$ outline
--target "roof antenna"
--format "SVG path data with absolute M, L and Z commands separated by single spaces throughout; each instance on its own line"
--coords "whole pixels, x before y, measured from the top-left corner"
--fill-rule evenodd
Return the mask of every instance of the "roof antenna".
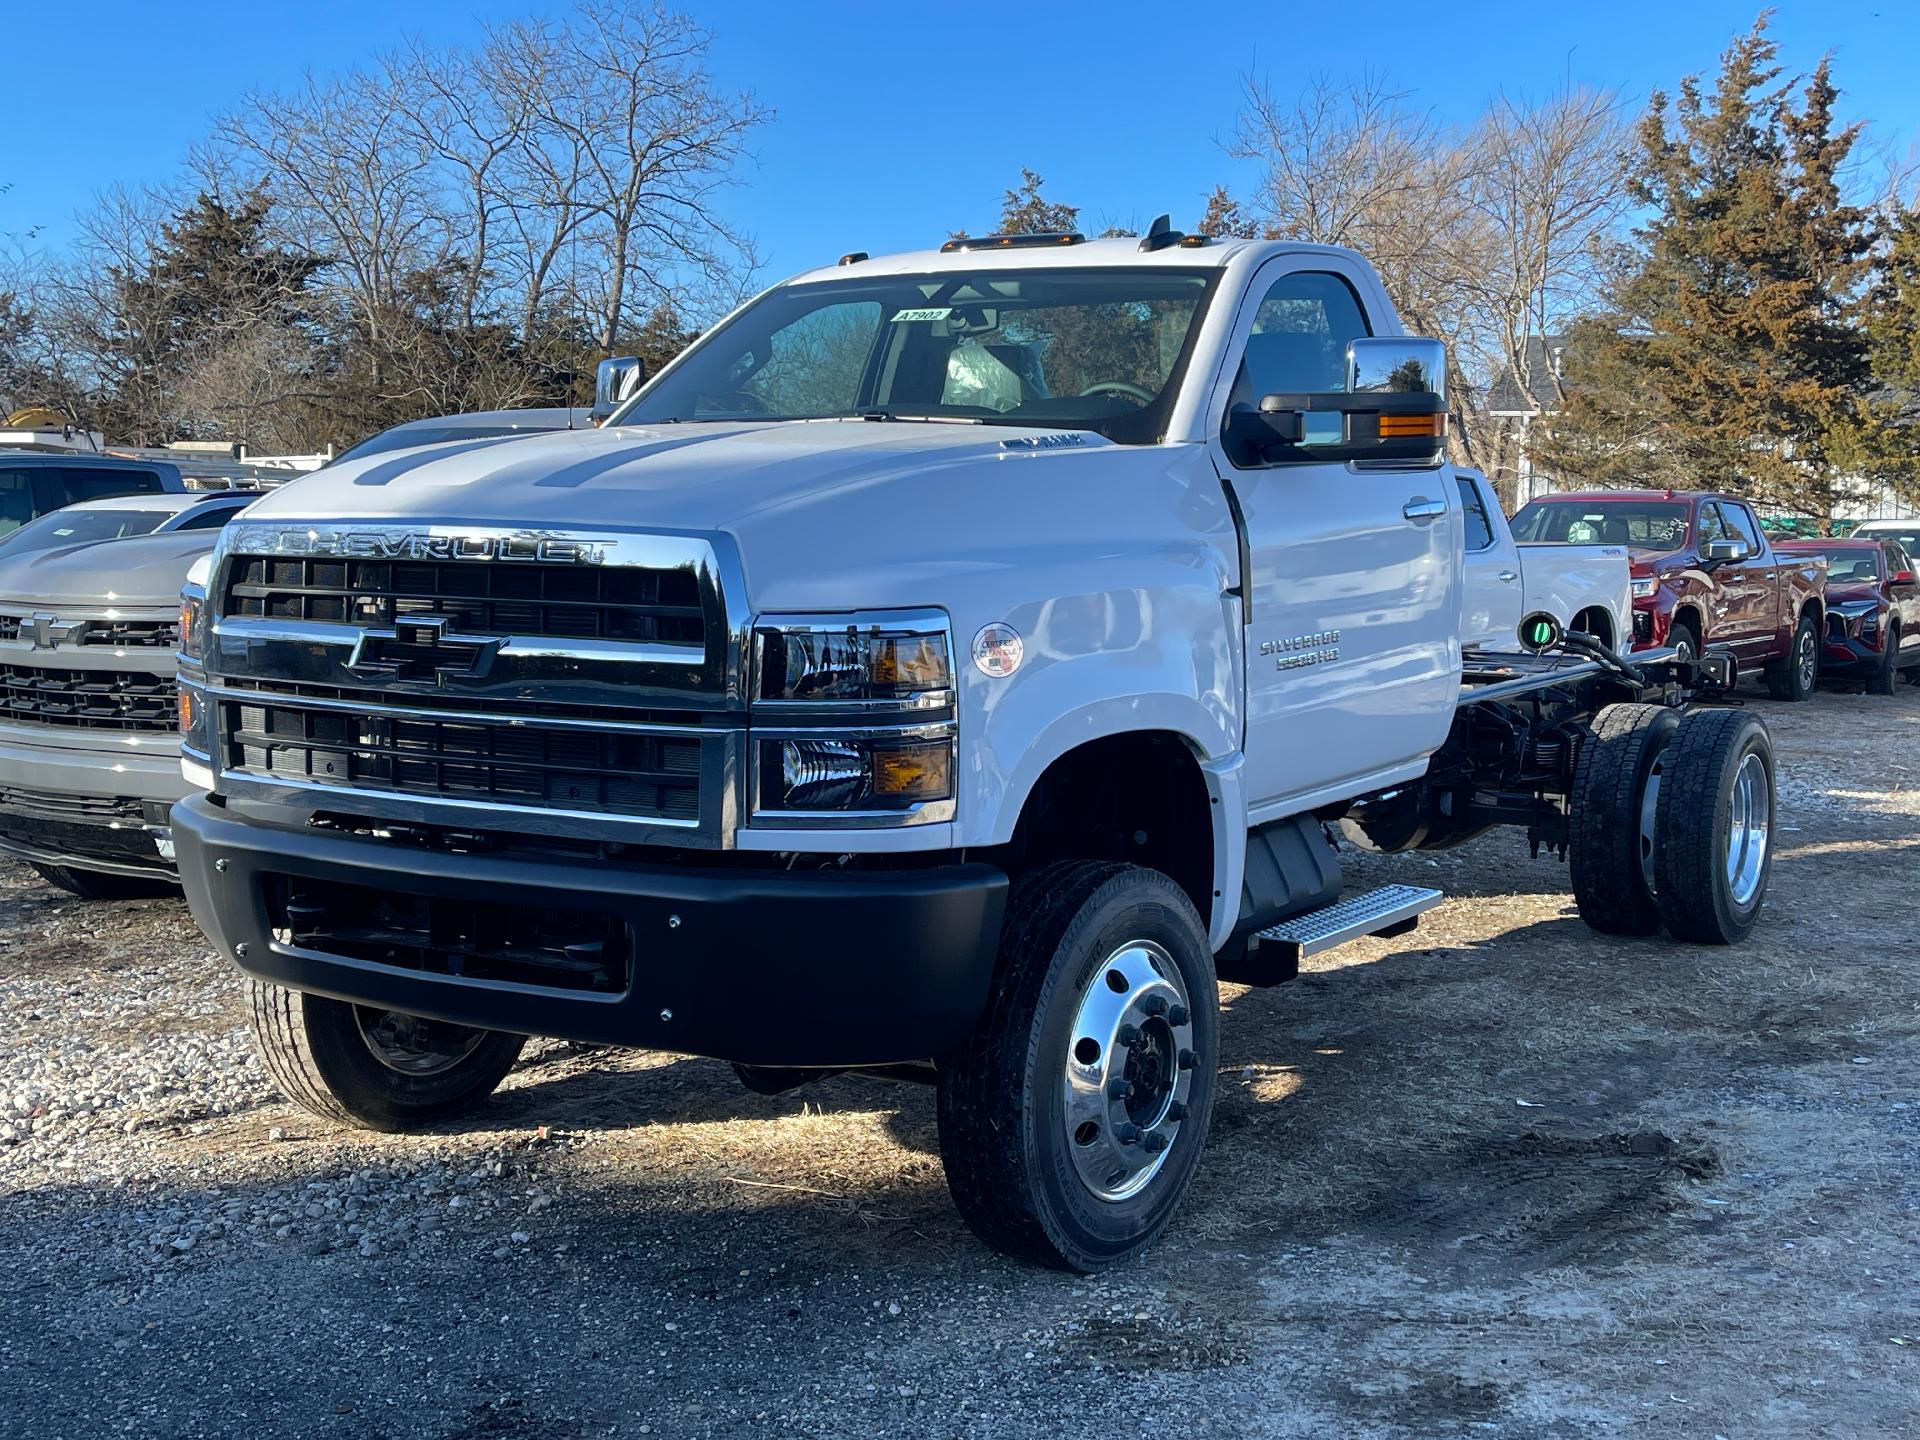
M 1162 214 L 1151 223 L 1147 235 L 1139 242 L 1138 252 L 1149 253 L 1178 244 L 1185 238 L 1182 233 L 1172 229 L 1170 214 Z

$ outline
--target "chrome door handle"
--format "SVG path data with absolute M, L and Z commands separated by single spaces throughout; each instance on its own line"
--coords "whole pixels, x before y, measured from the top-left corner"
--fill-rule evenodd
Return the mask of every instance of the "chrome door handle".
M 1518 572 L 1511 570 L 1505 570 L 1498 572 L 1497 578 L 1504 583 L 1512 583 L 1516 581 L 1520 578 Z
M 1415 499 L 1408 502 L 1403 508 L 1403 516 L 1410 521 L 1423 522 L 1434 519 L 1446 513 L 1446 503 L 1442 500 Z

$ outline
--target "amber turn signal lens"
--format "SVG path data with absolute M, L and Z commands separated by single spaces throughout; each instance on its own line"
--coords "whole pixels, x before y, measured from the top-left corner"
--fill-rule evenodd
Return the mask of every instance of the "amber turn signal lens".
M 1446 416 L 1444 412 L 1432 414 L 1380 414 L 1378 421 L 1378 434 L 1380 438 L 1444 438 L 1446 431 Z
M 872 792 L 877 797 L 911 801 L 945 799 L 951 796 L 952 752 L 947 741 L 875 749 L 871 758 Z
M 911 690 L 943 689 L 950 684 L 944 640 L 931 636 L 913 636 L 893 637 L 881 636 L 872 640 L 870 656 L 871 681 L 876 685 Z
M 179 728 L 182 733 L 191 733 L 194 728 L 196 718 L 194 701 L 192 693 L 182 688 L 178 693 L 178 720 Z

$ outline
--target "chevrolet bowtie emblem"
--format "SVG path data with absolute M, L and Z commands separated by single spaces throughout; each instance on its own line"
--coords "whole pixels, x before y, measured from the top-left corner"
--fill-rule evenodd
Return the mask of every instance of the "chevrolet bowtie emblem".
M 64 620 L 53 614 L 37 612 L 21 619 L 19 634 L 30 641 L 33 649 L 54 649 L 64 643 L 79 643 L 92 623 L 85 620 Z
M 345 668 L 358 675 L 408 679 L 432 679 L 442 685 L 454 679 L 482 679 L 504 642 L 504 637 L 464 635 L 452 631 L 453 619 L 440 615 L 409 615 L 396 618 L 391 628 L 363 629 Z

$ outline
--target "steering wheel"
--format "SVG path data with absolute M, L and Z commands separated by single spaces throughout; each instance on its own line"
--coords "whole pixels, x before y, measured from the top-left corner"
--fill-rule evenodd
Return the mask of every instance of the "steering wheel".
M 1130 382 L 1115 380 L 1107 380 L 1093 383 L 1078 393 L 1081 399 L 1099 394 L 1121 394 L 1137 400 L 1142 406 L 1151 404 L 1155 398 L 1154 394 L 1143 387 Z

